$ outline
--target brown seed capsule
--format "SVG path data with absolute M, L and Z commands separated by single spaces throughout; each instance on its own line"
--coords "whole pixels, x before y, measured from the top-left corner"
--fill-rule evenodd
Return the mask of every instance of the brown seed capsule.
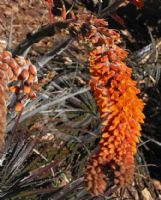
M 8 78 L 11 80 L 13 79 L 13 75 L 14 76 L 12 71 L 11 68 L 8 68 L 7 73 Z
M 13 58 L 12 58 L 6 63 L 12 68 L 10 69 L 14 69 L 17 65 L 17 64 Z
M 23 90 L 24 94 L 29 94 L 31 89 L 30 86 L 24 85 Z
M 29 71 L 32 75 L 36 75 L 37 71 L 36 67 L 34 65 L 30 65 L 29 67 Z
M 0 63 L 0 69 L 4 70 L 5 71 L 9 70 L 8 69 L 8 65 L 6 63 L 2 63 L 1 65 Z
M 33 83 L 35 78 L 34 75 L 30 74 L 29 75 L 29 76 L 27 80 L 28 85 L 29 84 L 32 84 Z
M 24 79 L 22 80 L 27 80 L 29 77 L 29 72 L 25 69 L 23 70 L 22 71 L 20 75 L 20 78 Z
M 5 58 L 11 58 L 12 57 L 12 53 L 8 51 L 4 51 L 2 54 L 2 57 Z
M 31 88 L 30 90 L 29 97 L 32 99 L 36 98 L 36 94 Z
M 21 89 L 17 86 L 10 86 L 9 89 L 12 93 L 18 93 L 20 90 Z
M 13 70 L 14 75 L 17 76 L 18 76 L 20 71 L 20 67 L 18 65 L 16 66 L 15 67 Z

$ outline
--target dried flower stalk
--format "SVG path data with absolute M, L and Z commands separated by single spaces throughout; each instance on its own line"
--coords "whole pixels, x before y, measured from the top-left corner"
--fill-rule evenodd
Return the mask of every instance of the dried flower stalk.
M 1 91 L 0 100 L 0 127 L 1 125 L 0 134 L 0 148 L 1 150 L 4 144 L 4 136 L 6 125 L 7 105 L 7 95 L 8 89 L 17 95 L 21 95 L 21 97 L 18 101 L 15 108 L 17 112 L 21 110 L 23 106 L 22 101 L 28 98 L 33 98 L 36 96 L 32 88 L 32 86 L 36 81 L 37 83 L 37 71 L 35 66 L 31 64 L 32 63 L 28 60 L 23 59 L 25 58 L 18 56 L 20 57 L 13 58 L 11 53 L 7 51 L 3 51 L 5 52 L 0 53 L 0 93 Z M 10 82 L 16 83 L 8 88 L 8 83 Z

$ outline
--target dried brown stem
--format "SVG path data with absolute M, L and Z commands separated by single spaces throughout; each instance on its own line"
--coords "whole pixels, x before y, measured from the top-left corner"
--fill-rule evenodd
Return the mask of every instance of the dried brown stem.
M 68 27 L 69 25 L 73 20 L 65 20 L 67 21 L 62 21 L 51 24 L 44 27 L 40 29 L 35 33 L 31 34 L 29 34 L 25 40 L 17 46 L 13 52 L 13 55 L 22 55 L 23 52 L 33 44 L 38 42 L 42 39 L 49 36 L 52 36 L 58 32 L 58 30 L 64 29 Z

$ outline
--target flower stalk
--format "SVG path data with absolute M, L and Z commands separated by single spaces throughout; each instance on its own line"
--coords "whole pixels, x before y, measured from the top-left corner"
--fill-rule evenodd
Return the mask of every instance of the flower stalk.
M 106 21 L 102 19 L 98 19 L 93 16 L 83 16 L 71 28 L 70 31 L 75 37 L 79 37 L 79 39 L 91 44 L 90 46 L 92 46 L 89 57 L 90 77 L 90 86 L 96 101 L 100 115 L 101 122 L 101 126 L 100 130 L 101 134 L 98 151 L 94 153 L 86 169 L 86 180 L 87 188 L 92 194 L 96 196 L 100 194 L 103 194 L 107 187 L 107 186 L 114 185 L 119 187 L 123 187 L 129 185 L 133 179 L 135 168 L 135 164 L 134 157 L 137 151 L 137 144 L 139 140 L 141 128 L 141 123 L 143 123 L 144 117 L 143 111 L 144 105 L 143 101 L 136 96 L 140 93 L 140 90 L 136 88 L 137 82 L 131 79 L 132 73 L 132 69 L 127 66 L 124 61 L 129 53 L 118 46 L 121 41 L 120 35 L 115 30 L 109 29 Z
M 16 94 L 18 98 L 16 99 L 18 99 L 15 106 L 15 110 L 18 112 L 22 110 L 23 106 L 23 101 L 28 98 L 32 98 L 36 97 L 36 95 L 33 90 L 32 87 L 37 81 L 37 72 L 36 67 L 29 61 L 31 60 L 26 60 L 22 57 L 19 56 L 15 58 L 12 57 L 12 55 L 9 51 L 5 51 L 1 53 L 0 54 L 0 93 L 1 91 L 0 100 L 0 127 L 1 125 L 0 134 L 0 148 L 1 150 L 4 144 L 4 135 L 6 127 L 7 104 L 7 92 L 10 91 Z M 8 83 L 10 83 L 10 85 L 8 88 Z

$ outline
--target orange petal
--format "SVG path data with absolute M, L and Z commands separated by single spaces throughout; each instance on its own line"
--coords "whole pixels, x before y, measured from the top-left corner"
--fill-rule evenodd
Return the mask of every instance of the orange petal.
M 16 107 L 15 105 L 15 110 L 16 112 L 20 112 L 23 108 L 23 104 L 21 102 L 17 102 Z
M 29 94 L 31 89 L 29 86 L 25 85 L 24 84 L 23 90 L 24 94 Z

